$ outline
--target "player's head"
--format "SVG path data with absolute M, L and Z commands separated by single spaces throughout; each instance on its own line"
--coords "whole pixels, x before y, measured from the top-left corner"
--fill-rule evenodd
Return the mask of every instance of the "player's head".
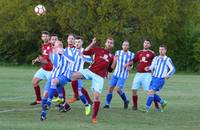
M 48 31 L 42 31 L 41 34 L 41 38 L 44 43 L 44 44 L 48 43 L 48 42 L 50 39 L 50 35 Z
M 159 53 L 161 56 L 165 56 L 167 51 L 167 49 L 166 45 L 163 44 L 159 46 Z
M 108 38 L 107 39 L 105 43 L 105 47 L 106 49 L 111 50 L 113 48 L 114 44 L 114 39 L 110 37 Z
M 143 43 L 143 49 L 145 49 L 145 50 L 150 48 L 151 46 L 151 41 L 149 39 L 145 39 Z
M 128 40 L 124 40 L 126 41 L 123 41 L 122 46 L 123 51 L 125 51 L 125 52 L 129 50 L 129 44 Z
M 80 36 L 76 36 L 75 39 L 75 46 L 77 49 L 81 49 L 82 47 L 83 41 Z
M 54 44 L 53 49 L 57 52 L 55 53 L 59 53 L 62 54 L 63 52 L 63 43 L 61 41 L 57 40 L 56 40 Z
M 60 40 L 56 40 L 53 47 L 56 48 L 63 48 L 63 44 Z
M 56 41 L 58 40 L 58 36 L 55 34 L 51 34 L 50 41 L 49 41 L 53 46 L 55 42 Z
M 69 34 L 67 37 L 68 48 L 69 47 L 73 47 L 74 45 L 74 35 L 73 34 Z

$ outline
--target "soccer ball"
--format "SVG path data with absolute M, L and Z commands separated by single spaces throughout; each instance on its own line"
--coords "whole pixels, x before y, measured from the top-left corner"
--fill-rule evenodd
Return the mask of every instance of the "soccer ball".
M 45 15 L 46 11 L 45 7 L 42 5 L 37 5 L 34 9 L 35 13 L 39 16 L 41 16 Z

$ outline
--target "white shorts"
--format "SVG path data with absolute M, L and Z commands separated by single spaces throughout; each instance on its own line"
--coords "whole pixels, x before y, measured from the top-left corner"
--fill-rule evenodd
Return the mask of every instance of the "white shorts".
M 104 82 L 104 78 L 103 78 L 100 76 L 94 73 L 88 69 L 83 69 L 79 71 L 85 78 L 85 79 L 90 80 L 92 80 L 92 84 L 91 89 L 94 93 L 95 92 L 101 93 L 103 89 Z
M 150 84 L 152 77 L 151 73 L 136 73 L 136 74 L 133 81 L 132 86 L 132 90 L 137 90 L 142 87 L 143 87 L 144 91 L 148 91 L 149 89 Z
M 41 68 L 35 73 L 34 77 L 44 80 L 48 80 L 51 76 L 51 71 L 47 71 L 42 68 Z

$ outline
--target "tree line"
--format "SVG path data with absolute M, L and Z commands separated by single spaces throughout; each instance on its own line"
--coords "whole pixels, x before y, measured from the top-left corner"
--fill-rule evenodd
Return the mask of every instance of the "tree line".
M 32 59 L 39 54 L 40 41 L 40 33 L 42 30 L 46 30 L 52 33 L 56 33 L 63 42 L 66 43 L 66 35 L 70 33 L 82 36 L 84 42 L 84 46 L 88 45 L 91 39 L 95 36 L 102 47 L 107 37 L 113 37 L 115 40 L 115 45 L 113 52 L 121 48 L 121 44 L 124 40 L 128 40 L 130 43 L 130 50 L 136 53 L 136 52 L 142 48 L 143 39 L 146 38 L 150 39 L 152 43 L 152 47 L 151 49 L 158 53 L 158 46 L 162 43 L 166 44 L 168 48 L 168 54 L 172 59 L 178 71 L 190 71 L 195 72 L 200 71 L 200 4 L 199 0 L 36 0 L 0 0 L 0 63 L 30 64 Z M 45 16 L 37 16 L 34 12 L 34 7 L 39 4 L 45 5 L 47 11 Z

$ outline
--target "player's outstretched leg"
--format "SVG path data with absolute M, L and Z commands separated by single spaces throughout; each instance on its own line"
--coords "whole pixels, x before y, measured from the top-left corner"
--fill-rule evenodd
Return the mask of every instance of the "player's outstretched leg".
M 91 106 L 88 101 L 86 97 L 82 92 L 83 88 L 82 87 L 82 80 L 78 80 L 78 93 L 81 100 L 85 107 L 85 115 L 89 115 L 90 114 Z M 90 102 L 91 102 L 91 101 L 90 100 Z
M 76 80 L 74 81 L 71 82 L 71 83 L 74 94 L 74 96 L 73 96 L 69 99 L 69 103 L 73 103 L 78 100 L 79 100 L 78 87 L 78 81 Z
M 82 94 L 81 90 L 79 90 L 79 92 L 80 98 L 85 107 L 85 115 L 89 115 L 91 110 L 91 106 L 88 102 L 85 96 L 85 95 Z
M 158 94 L 154 94 L 154 97 L 155 101 L 160 103 L 161 105 L 161 112 L 163 112 L 167 105 L 167 101 L 163 100 Z
M 143 111 L 142 109 L 143 112 L 148 112 L 150 108 L 152 103 L 154 100 L 154 96 L 155 92 L 153 90 L 149 90 L 148 92 L 148 96 L 146 102 L 146 107 Z
M 128 107 L 129 101 L 125 93 L 122 89 L 118 88 L 117 92 L 120 96 L 124 103 L 124 109 L 127 109 Z
M 83 94 L 83 96 L 84 94 L 89 104 L 92 105 L 93 103 L 87 91 L 83 86 L 81 90 L 81 91 Z

